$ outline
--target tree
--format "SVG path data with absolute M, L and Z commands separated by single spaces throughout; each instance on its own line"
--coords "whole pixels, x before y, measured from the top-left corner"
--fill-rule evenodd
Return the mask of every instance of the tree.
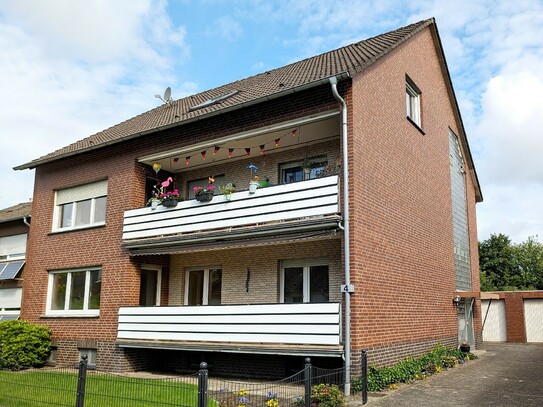
M 537 241 L 537 237 L 530 237 L 525 241 L 519 244 L 513 244 L 508 236 L 501 234 L 497 235 L 493 234 L 487 239 L 479 243 L 480 271 L 481 289 L 485 291 L 537 290 L 543 290 L 543 244 Z
M 496 235 L 492 234 L 489 239 L 479 242 L 479 258 L 481 281 L 481 288 L 486 291 L 493 291 L 502 290 L 504 286 L 508 283 L 515 267 L 515 258 L 510 238 L 503 234 Z

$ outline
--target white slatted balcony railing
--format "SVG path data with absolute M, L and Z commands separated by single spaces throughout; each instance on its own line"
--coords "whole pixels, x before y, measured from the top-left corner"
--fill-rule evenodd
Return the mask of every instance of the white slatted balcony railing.
M 340 303 L 299 303 L 297 304 L 264 304 L 242 305 L 199 306 L 147 307 L 121 307 L 119 311 L 118 334 L 117 343 L 129 341 L 193 342 L 218 343 L 235 343 L 239 345 L 288 345 L 309 346 L 314 345 L 339 347 L 341 326 Z
M 215 195 L 212 201 L 204 203 L 193 200 L 180 202 L 174 209 L 160 206 L 154 210 L 149 207 L 125 211 L 122 240 L 126 244 L 138 240 L 177 235 L 182 239 L 184 235 L 217 230 L 230 230 L 244 226 L 268 224 L 307 219 L 315 219 L 329 215 L 337 215 L 339 208 L 338 200 L 339 192 L 337 175 L 300 182 L 258 189 L 254 195 L 244 191 L 233 193 L 230 202 L 221 195 Z

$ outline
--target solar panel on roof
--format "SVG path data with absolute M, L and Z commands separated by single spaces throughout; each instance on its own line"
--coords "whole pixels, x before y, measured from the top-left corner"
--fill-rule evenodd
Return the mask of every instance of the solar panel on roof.
M 0 280 L 6 280 L 13 279 L 18 274 L 22 267 L 24 263 L 24 261 L 14 261 L 16 262 L 11 262 L 5 263 L 5 264 L 4 268 L 0 271 Z

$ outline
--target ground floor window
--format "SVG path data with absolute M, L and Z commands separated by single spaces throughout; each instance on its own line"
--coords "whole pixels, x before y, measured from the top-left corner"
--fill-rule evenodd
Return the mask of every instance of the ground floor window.
M 285 260 L 281 262 L 280 283 L 280 300 L 284 303 L 320 303 L 329 301 L 329 269 L 327 259 L 320 259 Z
M 162 270 L 161 266 L 147 265 L 142 265 L 140 277 L 140 297 L 139 306 L 160 306 L 161 279 Z
M 47 302 L 47 314 L 83 314 L 98 315 L 100 306 L 101 280 L 102 270 L 97 267 L 92 269 L 81 269 L 66 271 L 55 271 L 49 273 L 49 278 Z
M 79 360 L 82 360 L 83 355 L 87 355 L 87 367 L 93 369 L 91 368 L 96 368 L 97 349 L 88 349 L 80 348 L 79 351 Z
M 185 285 L 185 290 L 184 301 L 185 305 L 221 305 L 222 269 L 219 267 L 210 267 L 208 268 L 194 268 L 186 270 Z

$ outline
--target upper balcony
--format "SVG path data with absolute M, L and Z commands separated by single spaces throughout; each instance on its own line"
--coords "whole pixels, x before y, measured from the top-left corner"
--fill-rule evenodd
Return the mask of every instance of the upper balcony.
M 192 251 L 205 249 L 207 245 L 212 244 L 211 248 L 229 247 L 242 241 L 244 245 L 261 244 L 278 240 L 291 240 L 307 239 L 335 233 L 341 219 L 339 213 L 339 195 L 338 176 L 334 175 L 305 181 L 257 189 L 256 193 L 252 194 L 247 191 L 233 193 L 229 201 L 222 195 L 217 195 L 209 202 L 199 202 L 195 200 L 182 201 L 174 208 L 159 207 L 155 209 L 149 207 L 126 211 L 124 216 L 123 237 L 123 245 L 131 250 L 131 254 L 142 254 Z

